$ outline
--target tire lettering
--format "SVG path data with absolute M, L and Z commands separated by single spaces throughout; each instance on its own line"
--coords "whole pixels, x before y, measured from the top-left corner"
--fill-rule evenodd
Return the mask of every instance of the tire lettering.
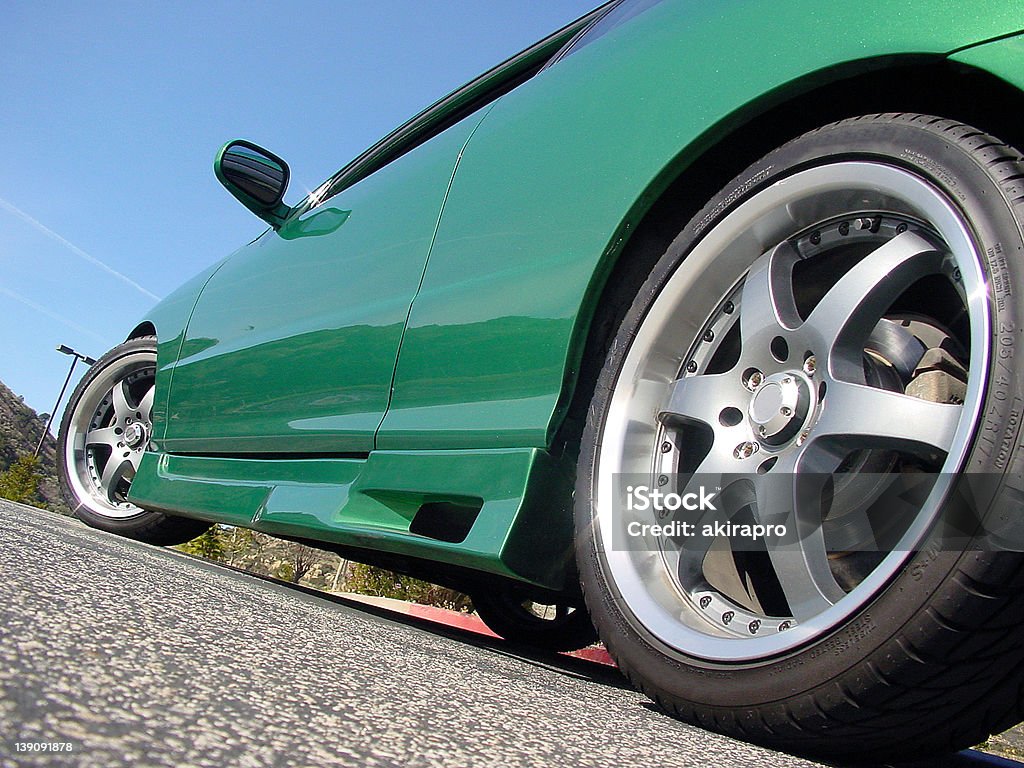
M 989 268 L 992 294 L 996 302 L 996 309 L 1001 312 L 1006 309 L 1007 301 L 1012 295 L 1006 256 L 1001 243 L 997 242 L 985 251 Z M 1006 332 L 1003 327 L 1004 323 L 1000 322 L 1000 333 Z M 1010 331 L 1013 331 L 1013 323 L 1007 323 Z

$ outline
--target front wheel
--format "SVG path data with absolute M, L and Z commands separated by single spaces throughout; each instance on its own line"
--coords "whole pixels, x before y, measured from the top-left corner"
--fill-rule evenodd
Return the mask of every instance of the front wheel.
M 970 537 L 953 544 L 937 536 L 964 478 L 979 482 L 971 513 L 1013 532 L 1021 513 L 1020 394 L 1024 370 L 1016 352 L 1024 307 L 1020 298 L 1024 167 L 1019 152 L 968 126 L 927 116 L 881 115 L 844 121 L 804 135 L 755 164 L 706 205 L 662 256 L 623 321 L 600 374 L 583 438 L 576 494 L 578 563 L 587 603 L 600 636 L 627 676 L 669 712 L 722 733 L 792 751 L 850 759 L 966 748 L 1021 720 L 1023 556 Z M 656 507 L 654 491 L 675 496 L 675 505 Z
M 57 453 L 58 459 L 58 477 L 65 500 L 74 515 L 91 527 L 160 545 L 183 544 L 206 530 L 210 524 L 140 508 L 128 500 L 128 493 L 142 457 L 150 442 L 153 427 L 151 414 L 155 389 L 157 344 L 154 336 L 131 340 L 113 349 L 92 365 L 72 394 L 59 430 Z

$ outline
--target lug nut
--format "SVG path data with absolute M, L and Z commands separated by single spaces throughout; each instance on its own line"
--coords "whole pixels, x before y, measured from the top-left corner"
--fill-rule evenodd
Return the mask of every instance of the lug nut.
M 792 416 L 793 412 L 791 408 L 784 406 L 779 410 L 782 416 L 788 417 Z
M 745 442 L 738 445 L 734 451 L 734 457 L 737 459 L 744 459 L 748 458 L 758 451 L 758 444 L 751 442 Z
M 855 225 L 856 229 L 861 230 L 868 230 L 872 229 L 873 225 L 872 219 L 868 218 L 861 218 L 856 220 Z
M 803 367 L 803 372 L 809 376 L 813 376 L 816 371 L 816 359 L 814 355 L 810 355 L 804 362 Z
M 762 384 L 764 380 L 764 376 L 760 371 L 754 370 L 747 377 L 745 384 L 748 390 L 753 391 L 757 390 Z

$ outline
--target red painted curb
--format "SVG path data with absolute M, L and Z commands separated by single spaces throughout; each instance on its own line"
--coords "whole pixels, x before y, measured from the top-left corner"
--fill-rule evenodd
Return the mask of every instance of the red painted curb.
M 490 630 L 476 614 L 461 613 L 437 607 L 406 602 L 389 598 L 376 597 L 352 593 L 343 593 L 343 597 L 376 606 L 395 613 L 401 614 L 490 637 L 500 637 Z M 608 666 L 615 667 L 615 662 L 603 647 L 595 646 L 561 654 Z

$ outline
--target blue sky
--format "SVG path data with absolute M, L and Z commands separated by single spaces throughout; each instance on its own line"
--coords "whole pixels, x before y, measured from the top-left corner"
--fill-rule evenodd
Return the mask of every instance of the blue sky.
M 363 0 L 293 3 L 177 3 L 41 2 L 7 4 L 0 20 L 0 316 L 0 378 L 39 412 L 51 411 L 70 359 L 53 350 L 61 342 L 96 357 L 119 342 L 148 309 L 185 279 L 254 237 L 264 227 L 217 184 L 211 169 L 213 154 L 228 138 L 248 137 L 286 158 L 292 169 L 291 203 L 417 111 L 483 71 L 597 5 L 599 0 L 476 0 Z

